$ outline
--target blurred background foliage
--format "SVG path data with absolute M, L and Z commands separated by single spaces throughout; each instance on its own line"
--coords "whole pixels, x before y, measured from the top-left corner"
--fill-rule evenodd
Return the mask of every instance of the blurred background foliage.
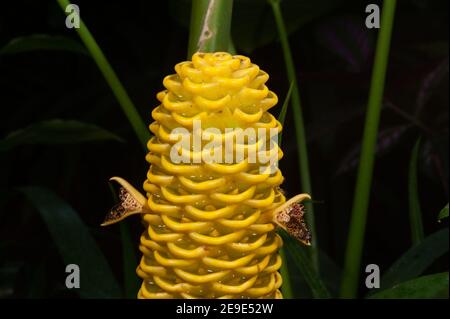
M 89 297 L 135 297 L 138 281 L 134 273 L 137 262 L 138 239 L 142 230 L 137 217 L 103 230 L 98 226 L 115 201 L 107 182 L 110 176 L 123 176 L 135 185 L 142 185 L 148 168 L 142 148 L 107 84 L 75 32 L 64 27 L 65 15 L 55 1 L 18 0 L 2 3 L 0 14 L 0 88 L 1 92 L 0 145 L 0 298 Z M 376 153 L 376 160 L 362 264 L 378 264 L 383 275 L 382 288 L 396 287 L 372 297 L 448 297 L 448 266 L 448 116 L 448 1 L 411 0 L 398 2 L 393 34 Z M 364 27 L 366 1 L 312 0 L 282 0 L 281 5 L 296 66 L 305 121 L 314 199 L 314 209 L 320 248 L 320 274 L 327 291 L 337 297 L 346 243 L 377 30 Z M 112 2 L 79 0 L 80 14 L 115 70 L 144 120 L 149 124 L 163 76 L 172 73 L 175 63 L 185 60 L 190 12 L 190 0 Z M 237 52 L 245 54 L 270 74 L 269 87 L 283 100 L 289 88 L 273 15 L 269 5 L 264 0 L 234 0 L 232 36 Z M 293 120 L 288 111 L 283 136 L 284 159 L 279 163 L 286 179 L 283 187 L 289 197 L 301 191 Z M 290 242 L 287 246 L 294 297 L 313 297 L 324 287 L 305 281 L 305 275 L 297 269 L 304 252 Z M 83 289 L 72 291 L 65 289 L 65 264 L 80 264 Z M 409 216 L 412 210 L 421 216 L 425 239 L 415 242 Z M 359 297 L 369 293 L 361 280 Z M 280 104 L 272 110 L 276 116 L 282 108 Z

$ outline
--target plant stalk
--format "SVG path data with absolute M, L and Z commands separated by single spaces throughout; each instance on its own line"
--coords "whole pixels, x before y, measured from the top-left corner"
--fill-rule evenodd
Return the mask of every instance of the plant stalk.
M 80 27 L 76 29 L 82 41 L 90 53 L 118 101 L 140 142 L 146 149 L 146 145 L 151 136 L 149 130 L 142 119 L 122 84 L 108 61 L 92 35 L 80 17 Z M 67 15 L 75 13 L 66 12 L 66 7 L 71 4 L 69 0 L 57 0 L 61 8 Z
M 373 171 L 375 149 L 385 83 L 385 76 L 387 67 L 391 36 L 396 4 L 396 0 L 385 0 L 383 4 L 381 19 L 381 26 L 378 36 L 368 102 L 367 112 L 365 122 L 362 145 L 352 211 L 349 234 L 346 251 L 340 295 L 343 298 L 356 298 L 358 289 L 358 281 L 360 276 L 361 260 L 365 231 Z
M 190 60 L 193 54 L 198 51 L 205 52 L 228 51 L 230 47 L 230 33 L 232 13 L 233 0 L 192 0 L 192 6 L 189 38 L 188 55 L 188 59 Z

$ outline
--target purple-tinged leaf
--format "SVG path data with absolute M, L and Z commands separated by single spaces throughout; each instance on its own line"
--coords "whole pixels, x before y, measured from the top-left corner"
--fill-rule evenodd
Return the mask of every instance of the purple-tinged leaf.
M 388 128 L 380 131 L 377 138 L 377 142 L 375 152 L 377 156 L 381 156 L 387 153 L 392 147 L 396 145 L 404 134 L 411 126 L 410 124 L 406 124 Z M 340 175 L 352 170 L 356 168 L 358 164 L 361 150 L 361 144 L 357 143 L 348 153 L 340 163 L 337 170 L 336 175 Z
M 352 17 L 340 17 L 324 24 L 319 27 L 316 34 L 319 43 L 332 52 L 336 54 L 346 62 L 350 70 L 354 72 L 358 72 L 364 69 L 373 53 L 373 40 L 371 34 L 367 29 L 363 21 Z
M 447 75 L 448 78 L 449 68 L 449 61 L 447 57 L 437 65 L 431 72 L 426 75 L 421 84 L 417 97 L 417 102 L 415 114 L 417 116 L 419 115 L 432 95 L 435 89 Z

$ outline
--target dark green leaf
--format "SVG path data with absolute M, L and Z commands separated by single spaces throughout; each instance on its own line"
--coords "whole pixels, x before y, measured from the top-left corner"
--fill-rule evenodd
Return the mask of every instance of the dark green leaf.
M 19 273 L 22 263 L 15 261 L 6 261 L 8 254 L 5 255 L 2 243 L 0 243 L 0 260 L 4 261 L 0 267 L 0 299 L 9 298 L 14 292 L 15 285 L 15 281 Z
M 78 143 L 94 141 L 113 140 L 123 142 L 121 138 L 114 134 L 106 130 L 95 125 L 72 120 L 54 119 L 36 123 L 26 128 L 10 133 L 7 137 L 0 141 L 0 151 L 5 151 L 17 146 L 25 144 L 40 144 L 49 145 Z
M 121 239 L 122 247 L 123 268 L 124 276 L 124 283 L 125 289 L 124 293 L 126 298 L 135 299 L 139 288 L 139 282 L 136 273 L 137 257 L 135 251 L 136 244 L 133 241 L 129 229 L 129 225 L 123 220 L 120 224 Z
M 417 176 L 417 172 L 418 160 L 420 148 L 420 138 L 416 143 L 413 149 L 410 162 L 409 169 L 408 193 L 409 197 L 409 219 L 411 230 L 412 242 L 415 246 L 422 241 L 424 237 L 424 232 L 422 222 L 422 214 L 420 206 L 419 197 Z
M 138 278 L 136 275 L 136 271 L 137 259 L 135 248 L 136 247 L 129 230 L 129 226 L 127 220 L 120 222 L 120 229 L 122 248 L 122 260 L 124 283 L 124 294 L 126 298 L 132 299 L 136 298 L 136 293 L 139 289 L 139 285 Z M 111 181 L 108 185 L 115 203 L 119 202 L 119 198 Z
M 289 263 L 285 253 L 285 248 L 282 247 L 279 251 L 279 254 L 281 258 L 282 262 L 282 263 L 281 267 L 279 271 L 282 277 L 283 284 L 281 288 L 282 294 L 283 294 L 283 298 L 288 299 L 293 299 L 292 280 L 289 273 Z
M 435 260 L 447 252 L 449 248 L 449 234 L 448 227 L 432 234 L 424 239 L 421 243 L 411 248 L 398 259 L 386 272 L 382 277 L 381 282 L 381 289 L 387 289 L 399 283 L 416 277 L 423 273 Z
M 448 298 L 449 292 L 449 276 L 448 272 L 424 276 L 423 276 L 397 285 L 389 289 L 374 294 L 369 298 L 378 299 L 425 299 L 444 298 Z
M 33 51 L 40 50 L 54 50 L 65 51 L 87 55 L 90 55 L 85 48 L 78 42 L 70 38 L 62 36 L 54 36 L 38 34 L 13 39 L 0 49 L 0 54 L 13 54 Z
M 47 283 L 46 272 L 46 260 L 44 259 L 35 264 L 29 265 L 32 269 L 32 273 L 30 277 L 31 277 L 28 285 L 27 285 L 29 289 L 27 294 L 27 298 L 34 299 L 45 298 L 45 292 Z
M 449 204 L 447 204 L 440 212 L 438 216 L 438 220 L 441 220 L 445 218 L 448 218 L 449 214 Z
M 342 273 L 342 271 L 335 261 L 323 251 L 319 250 L 320 277 L 328 289 L 331 295 L 339 295 L 340 280 Z
M 300 244 L 295 240 L 289 236 L 285 231 L 279 231 L 283 238 L 284 244 L 295 263 L 295 266 L 305 279 L 310 288 L 312 293 L 315 298 L 330 298 L 331 296 L 328 290 L 325 285 L 322 281 L 319 275 L 314 269 L 311 264 L 309 255 L 305 247 Z
M 112 271 L 105 258 L 86 226 L 79 217 L 76 211 L 63 200 L 50 190 L 39 187 L 26 187 L 21 189 L 22 191 L 39 212 L 47 227 L 53 240 L 58 248 L 60 254 L 65 264 L 75 264 L 79 266 L 80 270 L 80 288 L 75 290 L 82 298 L 116 298 L 121 296 L 120 289 L 114 276 Z M 65 267 L 61 272 L 65 273 Z

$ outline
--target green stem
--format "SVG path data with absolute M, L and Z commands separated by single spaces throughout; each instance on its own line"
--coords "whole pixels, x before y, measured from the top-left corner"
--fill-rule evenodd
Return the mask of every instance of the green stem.
M 367 216 L 367 212 L 373 172 L 374 158 L 375 148 L 382 101 L 384 90 L 385 77 L 388 59 L 391 35 L 396 3 L 396 0 L 385 0 L 383 6 L 381 20 L 381 26 L 378 37 L 371 83 L 364 129 L 361 154 L 360 158 L 354 198 L 349 234 L 346 251 L 342 282 L 341 283 L 341 297 L 346 298 L 354 298 L 357 294 L 361 263 L 361 259 L 364 239 Z
M 91 55 L 113 92 L 139 140 L 144 147 L 149 139 L 150 137 L 150 133 L 147 127 L 143 121 L 136 108 L 127 93 L 111 66 L 90 32 L 80 17 L 80 27 L 76 29 L 81 39 Z M 57 0 L 64 13 L 67 6 L 71 4 L 69 0 Z M 68 15 L 74 13 L 65 13 Z
M 311 183 L 309 169 L 309 165 L 302 109 L 295 68 L 290 47 L 289 45 L 288 36 L 278 0 L 269 0 L 275 19 L 282 47 L 289 82 L 293 84 L 293 89 L 291 98 L 294 117 L 297 147 L 299 162 L 299 166 L 301 177 L 302 192 L 312 195 Z M 307 212 L 306 217 L 307 222 L 312 234 L 313 238 L 310 249 L 311 259 L 315 269 L 317 272 L 319 268 L 318 255 L 318 246 L 316 236 L 314 216 L 312 202 L 310 201 L 304 204 Z
M 233 0 L 192 0 L 192 7 L 190 27 L 190 32 L 188 52 L 188 59 L 191 59 L 192 55 L 198 51 L 205 52 L 228 51 L 229 47 Z

